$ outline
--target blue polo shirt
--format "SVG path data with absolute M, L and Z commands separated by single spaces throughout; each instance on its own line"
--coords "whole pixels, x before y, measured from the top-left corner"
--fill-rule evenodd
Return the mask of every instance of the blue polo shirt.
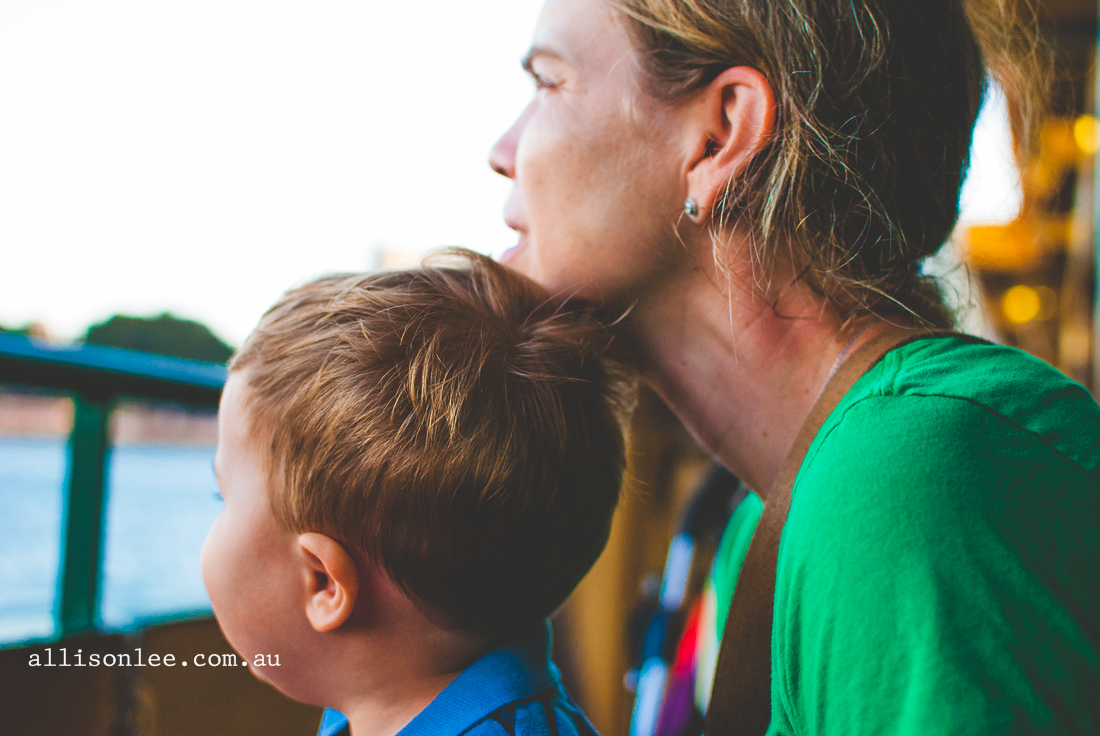
M 466 669 L 408 724 L 399 732 L 399 736 L 597 736 L 595 729 L 563 690 L 557 668 L 550 660 L 550 632 L 548 622 L 526 638 L 491 651 Z M 317 736 L 348 736 L 349 730 L 347 718 L 338 711 L 326 709 Z

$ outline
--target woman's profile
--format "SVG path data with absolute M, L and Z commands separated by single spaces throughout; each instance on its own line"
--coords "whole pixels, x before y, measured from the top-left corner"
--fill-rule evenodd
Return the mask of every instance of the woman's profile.
M 583 294 L 628 314 L 618 327 L 634 347 L 643 377 L 711 453 L 756 492 L 731 520 L 715 570 L 710 632 L 721 635 L 752 533 L 824 388 L 871 345 L 908 334 L 840 391 L 793 466 L 790 511 L 778 546 L 770 645 L 769 734 L 1085 733 L 1100 730 L 1100 407 L 1083 387 L 1020 351 L 933 332 L 954 322 L 936 282 L 922 273 L 922 261 L 940 248 L 954 226 L 973 128 L 989 72 L 997 73 L 1025 114 L 1032 103 L 1023 70 L 1030 47 L 998 3 L 924 0 L 547 0 L 524 64 L 536 83 L 535 97 L 489 155 L 492 167 L 515 182 L 504 215 L 520 239 L 504 260 L 551 289 Z

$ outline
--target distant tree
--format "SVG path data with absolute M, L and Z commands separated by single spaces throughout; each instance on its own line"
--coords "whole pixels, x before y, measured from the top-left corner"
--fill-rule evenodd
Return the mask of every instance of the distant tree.
M 43 337 L 47 334 L 45 328 L 39 323 L 32 322 L 19 328 L 9 328 L 0 324 L 0 333 L 15 334 L 34 337 Z
M 105 322 L 90 326 L 84 339 L 88 343 L 130 349 L 170 356 L 219 363 L 226 363 L 232 353 L 232 348 L 217 337 L 205 326 L 197 322 L 176 317 L 167 312 L 156 317 L 147 318 L 116 315 Z

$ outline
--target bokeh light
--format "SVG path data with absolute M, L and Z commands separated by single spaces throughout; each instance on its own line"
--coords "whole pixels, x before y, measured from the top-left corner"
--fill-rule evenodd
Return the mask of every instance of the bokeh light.
M 1086 114 L 1078 117 L 1074 124 L 1073 132 L 1075 141 L 1083 154 L 1088 155 L 1095 154 L 1100 147 L 1100 121 L 1093 115 Z
M 1021 284 L 1012 287 L 1006 291 L 1001 301 L 1002 311 L 1006 319 L 1012 324 L 1019 325 L 1028 323 L 1038 317 L 1042 308 L 1042 300 L 1038 290 L 1031 286 Z

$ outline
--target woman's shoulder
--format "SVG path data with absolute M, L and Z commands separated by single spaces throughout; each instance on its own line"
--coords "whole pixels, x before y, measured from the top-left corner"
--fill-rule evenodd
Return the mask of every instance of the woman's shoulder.
M 781 711 L 806 719 L 816 712 L 818 694 L 828 703 L 882 691 L 885 721 L 925 724 L 924 731 L 947 732 L 961 725 L 1004 720 L 991 705 L 1015 687 L 1030 719 L 1050 712 L 1035 692 L 1076 703 L 1100 681 L 1095 646 L 1086 632 L 1096 631 L 1100 583 L 1100 409 L 1084 389 L 1050 367 L 1018 351 L 950 338 L 917 342 L 892 353 L 857 384 L 821 429 L 800 471 L 781 545 L 777 582 L 774 651 Z M 927 698 L 918 702 L 888 689 L 917 681 Z M 871 711 L 856 708 L 845 714 L 856 720 Z M 851 728 L 846 732 L 877 732 L 877 728 Z M 889 710 L 903 702 L 911 713 Z
M 822 554 L 855 570 L 893 560 L 918 568 L 952 568 L 968 555 L 981 555 L 986 562 L 1014 558 L 1048 581 L 1061 577 L 1067 557 L 1075 557 L 1072 567 L 1095 566 L 1100 575 L 1100 549 L 1093 532 L 1100 521 L 1100 410 L 1086 390 L 1042 362 L 1010 349 L 952 339 L 923 341 L 894 352 L 855 386 L 819 432 L 797 476 L 781 554 L 791 564 Z
M 977 590 L 976 580 L 1032 580 L 1036 590 L 1054 590 L 1074 609 L 1094 610 L 1100 599 L 1085 591 L 1100 583 L 1100 543 L 1094 531 L 1100 522 L 1100 410 L 1085 390 L 1050 367 L 1014 350 L 951 340 L 949 344 L 919 344 L 887 357 L 834 413 L 818 435 L 798 475 L 781 547 L 780 574 L 833 586 L 820 594 L 823 598 L 851 596 L 853 590 L 881 573 L 880 585 L 896 586 L 900 580 L 925 593 L 946 581 L 968 580 L 965 590 Z M 912 580 L 922 580 L 931 585 L 926 591 Z
M 1086 389 L 1046 363 L 1015 348 L 968 341 L 957 336 L 920 340 L 892 351 L 853 387 L 826 421 L 810 449 L 802 470 L 811 472 L 815 465 L 833 466 L 857 459 L 862 468 L 873 462 L 885 464 L 884 471 L 916 464 L 921 470 L 940 470 L 956 477 L 968 470 L 977 470 L 1011 448 L 1023 448 L 1030 461 L 1060 464 L 1058 456 L 1088 474 L 1094 482 L 1100 480 L 1100 407 Z
M 959 335 L 952 335 L 914 341 L 886 354 L 880 364 L 878 392 L 882 395 L 960 395 L 1009 415 L 1029 410 L 1037 397 L 1054 394 L 1082 400 L 1097 407 L 1087 390 L 1044 361 L 1017 348 L 985 342 Z

